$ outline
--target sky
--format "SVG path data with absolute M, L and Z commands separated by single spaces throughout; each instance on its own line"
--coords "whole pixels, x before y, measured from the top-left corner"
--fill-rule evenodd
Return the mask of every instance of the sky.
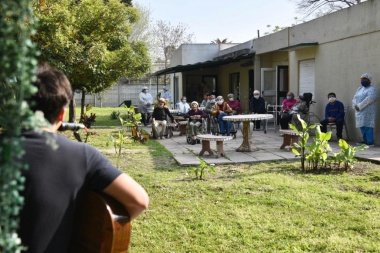
M 226 38 L 234 43 L 241 43 L 256 38 L 259 30 L 261 36 L 270 31 L 276 26 L 287 27 L 295 23 L 295 17 L 301 18 L 302 14 L 296 12 L 296 4 L 290 0 L 198 0 L 133 0 L 132 3 L 137 3 L 150 9 L 151 15 L 151 19 L 154 23 L 159 20 L 169 22 L 174 26 L 180 23 L 185 23 L 188 27 L 187 32 L 194 34 L 193 42 L 200 43 L 209 43 L 218 38 L 222 40 Z M 266 25 L 271 25 L 270 29 Z

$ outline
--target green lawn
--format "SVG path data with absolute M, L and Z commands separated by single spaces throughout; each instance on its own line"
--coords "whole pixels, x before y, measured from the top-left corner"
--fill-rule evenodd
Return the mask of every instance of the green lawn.
M 133 177 L 144 186 L 150 196 L 151 201 L 149 209 L 133 223 L 130 252 L 290 252 L 380 252 L 380 169 L 379 165 L 362 162 L 357 163 L 353 171 L 346 173 L 325 172 L 321 173 L 302 173 L 299 168 L 299 162 L 291 163 L 269 163 L 221 166 L 215 166 L 216 172 L 207 172 L 203 181 L 193 179 L 195 174 L 189 173 L 188 168 L 178 166 L 168 151 L 156 141 L 150 139 L 145 146 L 127 139 L 120 158 L 120 168 Z M 109 134 L 116 130 L 108 129 L 93 129 L 87 143 L 97 147 L 116 164 L 117 156 L 112 147 L 106 145 Z M 122 108 L 94 108 L 93 112 L 104 118 L 114 110 Z

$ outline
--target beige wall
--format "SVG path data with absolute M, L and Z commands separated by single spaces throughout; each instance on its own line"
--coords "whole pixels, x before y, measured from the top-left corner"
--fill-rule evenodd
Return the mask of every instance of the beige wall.
M 372 73 L 373 79 L 373 84 L 379 91 L 380 69 L 380 14 L 380 1 L 368 1 L 358 5 L 284 30 L 280 32 L 259 38 L 253 43 L 257 54 L 255 66 L 261 68 L 279 65 L 289 65 L 289 80 L 290 90 L 298 93 L 299 77 L 298 66 L 300 61 L 308 59 L 315 59 L 315 91 L 314 98 L 317 102 L 312 109 L 322 119 L 324 115 L 324 108 L 327 102 L 327 94 L 334 91 L 340 101 L 351 107 L 351 101 L 359 85 L 360 75 L 366 72 Z M 354 140 L 359 140 L 361 136 L 359 130 L 355 128 L 355 117 L 354 112 L 351 108 L 347 115 L 350 137 Z M 312 42 L 318 42 L 317 46 L 293 49 L 287 52 L 288 60 L 284 58 L 283 51 L 278 50 L 285 47 Z M 376 119 L 375 136 L 376 144 L 380 144 L 380 135 L 376 129 L 380 129 L 380 116 Z M 260 80 L 260 71 L 255 69 L 255 88 Z M 378 108 L 380 114 L 380 97 L 377 102 Z M 271 65 L 267 61 L 272 61 Z

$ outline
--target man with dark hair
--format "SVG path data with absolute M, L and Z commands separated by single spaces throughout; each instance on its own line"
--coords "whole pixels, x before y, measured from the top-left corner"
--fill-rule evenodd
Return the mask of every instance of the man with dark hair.
M 327 95 L 329 102 L 325 108 L 325 119 L 320 122 L 321 126 L 321 131 L 326 133 L 327 129 L 327 124 L 331 123 L 335 123 L 336 125 L 337 133 L 336 131 L 337 136 L 337 140 L 342 139 L 342 133 L 344 121 L 345 112 L 344 111 L 344 104 L 336 99 L 336 95 L 333 91 Z
M 51 68 L 46 67 L 39 69 L 35 85 L 39 91 L 29 99 L 32 110 L 43 112 L 46 118 L 52 125 L 43 129 L 43 133 L 32 131 L 24 131 L 22 144 L 26 154 L 20 159 L 29 167 L 24 171 L 25 183 L 25 188 L 22 194 L 26 200 L 21 213 L 19 234 L 23 244 L 28 248 L 26 252 L 67 252 L 73 223 L 73 216 L 77 205 L 81 199 L 83 193 L 88 190 L 106 194 L 112 197 L 124 206 L 132 221 L 148 207 L 149 198 L 145 190 L 132 178 L 119 170 L 113 165 L 98 150 L 87 144 L 70 140 L 56 132 L 62 123 L 68 105 L 73 96 L 70 82 L 62 72 Z M 53 147 L 49 142 L 55 141 L 57 147 Z

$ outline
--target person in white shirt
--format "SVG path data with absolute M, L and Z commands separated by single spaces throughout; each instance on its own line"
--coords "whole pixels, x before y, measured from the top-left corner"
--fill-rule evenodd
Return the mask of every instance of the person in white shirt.
M 146 87 L 147 86 L 143 87 L 141 92 L 139 95 L 139 112 L 141 113 L 142 117 L 142 123 L 145 125 L 143 126 L 147 126 L 149 123 L 150 116 L 153 111 L 153 99 L 152 95 L 148 92 L 148 88 Z
M 164 86 L 163 88 L 163 92 L 161 92 L 160 98 L 164 98 L 167 102 L 168 103 L 170 104 L 172 97 L 170 92 L 167 86 Z
M 187 104 L 187 100 L 186 96 L 184 96 L 181 98 L 181 102 L 177 103 L 177 106 L 176 106 L 179 111 L 180 109 L 179 115 L 183 115 L 187 113 L 190 109 L 190 107 L 188 103 Z

